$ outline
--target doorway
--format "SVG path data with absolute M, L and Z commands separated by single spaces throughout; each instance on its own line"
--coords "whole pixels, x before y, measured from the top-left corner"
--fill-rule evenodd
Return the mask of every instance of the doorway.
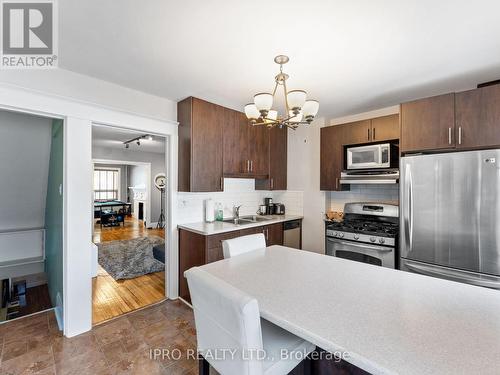
M 166 146 L 165 138 L 157 135 L 147 134 L 115 127 L 93 124 L 92 129 L 93 190 L 93 224 L 93 275 L 93 324 L 99 324 L 134 310 L 163 301 L 166 297 L 165 223 L 164 218 L 165 206 Z
M 9 177 L 0 180 L 0 263 L 0 322 L 4 322 L 51 309 L 55 310 L 58 325 L 61 330 L 63 326 L 63 229 L 64 125 L 63 120 L 17 112 L 0 110 L 0 138 L 7 140 L 0 150 L 0 175 Z

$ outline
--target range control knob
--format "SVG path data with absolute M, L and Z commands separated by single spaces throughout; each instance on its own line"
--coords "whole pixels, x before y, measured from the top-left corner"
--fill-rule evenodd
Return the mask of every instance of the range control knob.
M 339 232 L 335 232 L 334 235 L 334 237 L 338 237 L 339 234 L 337 233 Z
M 370 241 L 372 242 L 376 242 L 376 238 L 374 237 L 370 237 Z
M 355 234 L 354 237 L 355 240 L 358 240 L 359 239 L 359 235 L 357 234 Z
M 343 238 L 344 237 L 344 233 L 342 232 L 340 232 L 339 235 L 340 238 Z
M 381 244 L 385 243 L 385 239 L 383 238 L 379 238 L 379 243 Z

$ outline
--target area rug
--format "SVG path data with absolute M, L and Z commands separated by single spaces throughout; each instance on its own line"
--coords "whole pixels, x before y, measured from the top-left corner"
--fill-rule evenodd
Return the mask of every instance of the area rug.
M 164 271 L 164 264 L 155 259 L 153 255 L 153 246 L 165 243 L 164 239 L 156 236 L 149 236 L 127 240 L 111 241 L 98 244 L 98 262 L 106 271 L 110 275 L 116 280 L 134 278 L 143 275 L 156 272 Z

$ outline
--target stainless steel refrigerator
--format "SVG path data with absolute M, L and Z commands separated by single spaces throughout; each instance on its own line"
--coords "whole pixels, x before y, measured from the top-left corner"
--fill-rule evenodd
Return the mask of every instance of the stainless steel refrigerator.
M 408 156 L 401 158 L 400 179 L 400 269 L 408 271 L 493 288 L 500 289 L 500 150 L 480 150 L 482 151 L 458 152 L 442 154 Z

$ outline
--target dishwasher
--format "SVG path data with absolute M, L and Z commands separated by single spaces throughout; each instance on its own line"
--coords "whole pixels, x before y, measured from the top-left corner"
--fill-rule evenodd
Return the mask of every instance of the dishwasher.
M 294 220 L 292 221 L 288 221 L 284 223 L 283 230 L 284 235 L 283 236 L 283 245 L 292 248 L 301 249 L 301 220 Z

